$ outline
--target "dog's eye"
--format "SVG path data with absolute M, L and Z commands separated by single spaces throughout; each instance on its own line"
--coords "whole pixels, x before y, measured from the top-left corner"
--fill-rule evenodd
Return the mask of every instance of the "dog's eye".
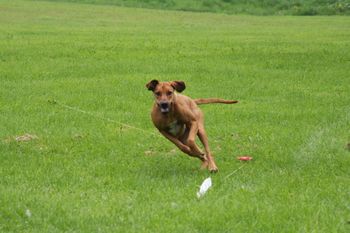
M 168 93 L 167 91 L 167 96 L 171 96 L 172 94 L 173 93 L 169 91 Z
M 156 97 L 157 96 L 160 96 L 162 94 L 159 92 L 155 92 Z

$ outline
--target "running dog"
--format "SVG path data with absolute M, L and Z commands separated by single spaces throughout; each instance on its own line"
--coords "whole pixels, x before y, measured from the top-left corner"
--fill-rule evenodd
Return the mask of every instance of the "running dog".
M 202 162 L 201 168 L 206 168 L 211 172 L 217 172 L 218 168 L 215 163 L 214 158 L 210 150 L 207 137 L 204 126 L 204 116 L 198 105 L 203 104 L 215 103 L 232 104 L 239 102 L 235 100 L 225 100 L 216 98 L 200 99 L 192 99 L 184 95 L 178 93 L 182 92 L 186 87 L 184 82 L 182 81 L 161 82 L 157 80 L 153 80 L 146 84 L 147 89 L 154 93 L 155 101 L 151 114 L 151 116 L 153 123 L 163 136 L 173 143 L 183 152 L 191 156 L 199 158 Z M 203 153 L 196 144 L 195 139 L 197 134 L 204 147 L 206 153 Z

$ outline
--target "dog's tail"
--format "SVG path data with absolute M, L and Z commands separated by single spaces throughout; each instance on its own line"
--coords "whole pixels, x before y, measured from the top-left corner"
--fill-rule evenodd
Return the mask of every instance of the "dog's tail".
M 238 103 L 238 101 L 236 100 L 227 100 L 216 98 L 203 98 L 199 99 L 194 99 L 195 103 L 198 105 L 205 104 L 216 103 L 231 104 Z

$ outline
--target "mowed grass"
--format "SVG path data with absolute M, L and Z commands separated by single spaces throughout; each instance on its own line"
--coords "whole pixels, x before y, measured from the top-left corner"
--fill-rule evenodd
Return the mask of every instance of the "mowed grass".
M 0 232 L 350 232 L 350 152 L 347 145 L 350 141 L 350 17 L 272 17 L 230 16 L 218 14 L 173 12 L 63 3 L 16 1 L 0 1 Z M 213 175 L 199 169 L 199 161 L 184 155 L 165 139 L 157 135 L 149 116 L 153 98 L 144 86 L 150 79 L 169 80 L 184 80 L 188 86 L 184 93 L 194 98 L 205 97 L 217 97 L 240 100 L 238 105 L 211 105 L 203 106 L 210 143 L 220 170 L 218 174 Z M 213 187 L 200 201 L 195 197 L 199 186 L 208 175 L 213 178 Z M 26 142 L 16 142 L 15 137 L 28 133 L 38 138 Z M 251 155 L 254 160 L 243 164 L 235 159 L 238 155 Z M 143 130 L 129 128 L 119 123 L 125 123 Z

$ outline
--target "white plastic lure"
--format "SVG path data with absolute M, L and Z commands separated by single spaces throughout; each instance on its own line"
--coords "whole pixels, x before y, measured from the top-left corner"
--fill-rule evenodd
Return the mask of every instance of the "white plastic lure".
M 200 198 L 203 196 L 204 196 L 204 195 L 212 185 L 212 182 L 211 177 L 208 177 L 208 178 L 204 180 L 200 187 L 199 191 L 197 193 L 197 197 Z

